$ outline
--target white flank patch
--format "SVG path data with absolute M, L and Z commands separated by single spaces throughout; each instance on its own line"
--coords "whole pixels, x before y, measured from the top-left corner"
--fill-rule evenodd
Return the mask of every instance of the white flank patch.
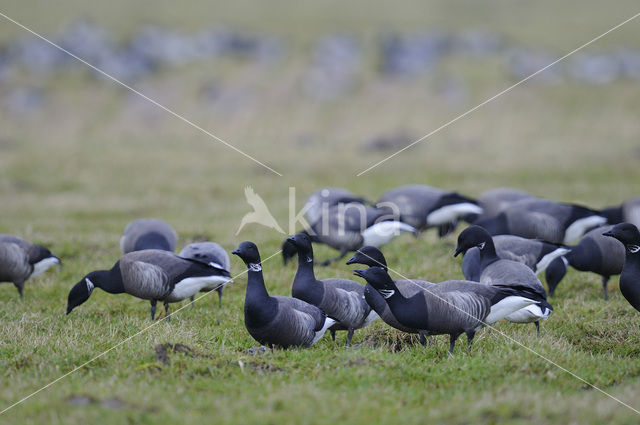
M 221 269 L 225 270 L 223 269 L 225 268 L 221 265 L 215 262 L 209 262 L 208 264 L 209 266 Z
M 536 268 L 535 273 L 538 274 L 544 271 L 548 267 L 550 263 L 558 257 L 563 256 L 570 252 L 570 249 L 564 248 L 559 248 L 547 254 L 536 264 Z
M 492 324 L 519 310 L 532 304 L 536 304 L 539 302 L 520 296 L 508 296 L 492 306 L 489 315 L 485 318 L 484 322 L 488 324 Z
M 221 276 L 203 276 L 199 277 L 192 277 L 186 278 L 176 283 L 174 289 L 170 295 L 171 298 L 180 299 L 184 299 L 196 294 L 198 292 L 203 289 L 213 290 L 231 280 L 229 278 Z
M 445 206 L 431 212 L 427 217 L 426 223 L 430 226 L 437 226 L 452 222 L 463 216 L 470 214 L 481 214 L 484 210 L 480 207 L 471 203 L 460 203 L 458 204 L 453 204 Z
M 318 341 L 324 334 L 328 328 L 329 328 L 336 323 L 336 320 L 332 319 L 333 318 L 326 317 L 326 319 L 323 328 L 319 331 L 316 332 L 314 338 L 311 343 L 310 345 L 311 345 Z
M 405 223 L 397 221 L 383 221 L 374 224 L 366 229 L 362 232 L 363 240 L 363 246 L 373 246 L 378 248 L 388 243 L 403 232 L 416 232 L 415 228 Z
M 516 323 L 529 323 L 534 322 L 540 320 L 546 320 L 549 316 L 551 312 L 548 308 L 544 308 L 545 311 L 543 312 L 541 307 L 537 305 L 529 305 L 505 317 L 508 321 Z
M 604 225 L 608 220 L 604 217 L 594 215 L 592 216 L 586 217 L 575 221 L 569 226 L 565 232 L 565 235 L 563 243 L 568 244 L 573 241 L 583 236 L 586 232 L 588 230 L 592 228 Z
M 58 259 L 53 257 L 48 257 L 38 262 L 33 265 L 34 269 L 29 278 L 35 277 L 45 272 L 48 268 L 61 262 Z

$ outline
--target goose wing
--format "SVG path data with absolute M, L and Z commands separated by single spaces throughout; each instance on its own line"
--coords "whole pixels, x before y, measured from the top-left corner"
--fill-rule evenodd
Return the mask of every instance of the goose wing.
M 515 287 L 523 287 L 527 288 L 546 299 L 546 292 L 540 281 L 533 271 L 522 263 L 506 260 L 500 260 L 491 264 L 484 269 L 480 278 L 480 283 L 493 286 L 497 285 Z
M 154 264 L 132 256 L 130 253 L 124 256 L 120 259 L 119 264 L 124 288 L 127 293 L 142 299 L 162 299 L 168 295 L 172 289 L 169 278 L 162 268 Z M 139 253 L 145 251 L 135 251 Z
M 213 263 L 223 269 L 229 271 L 230 269 L 230 259 L 228 254 L 222 246 L 214 242 L 197 242 L 187 245 L 178 255 L 181 257 L 186 258 L 207 264 Z
M 371 308 L 366 302 L 364 298 L 364 286 L 354 281 L 346 279 L 323 279 L 325 289 L 324 296 L 319 307 L 329 316 L 337 320 L 343 326 L 349 328 L 358 328 L 364 325 L 366 319 L 371 312 Z
M 22 247 L 18 244 L 13 242 L 9 242 L 10 239 L 5 239 L 4 241 L 0 240 L 0 282 L 7 281 L 14 281 L 23 280 L 27 278 L 31 272 L 32 267 L 29 263 L 28 258 Z
M 458 330 L 466 330 L 475 329 L 482 326 L 482 322 L 490 312 L 491 308 L 491 303 L 488 298 L 475 292 L 471 292 L 458 290 L 453 290 L 435 295 L 425 292 L 424 296 L 428 307 L 428 321 L 430 333 L 448 333 Z

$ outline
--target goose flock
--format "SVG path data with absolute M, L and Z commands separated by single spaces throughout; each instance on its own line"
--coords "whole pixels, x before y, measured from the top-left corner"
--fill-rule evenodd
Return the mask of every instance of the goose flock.
M 290 296 L 270 295 L 264 277 L 259 249 L 253 242 L 243 241 L 233 252 L 246 264 L 247 282 L 244 306 L 245 329 L 258 343 L 274 347 L 310 347 L 328 331 L 334 341 L 338 330 L 347 331 L 346 346 L 350 346 L 355 331 L 364 328 L 379 318 L 389 326 L 401 332 L 418 334 L 423 345 L 429 335 L 450 335 L 449 355 L 453 353 L 457 338 L 465 333 L 470 351 L 476 332 L 501 320 L 517 323 L 533 323 L 540 334 L 540 321 L 548 319 L 554 309 L 549 301 L 569 268 L 601 275 L 604 295 L 608 299 L 607 283 L 612 276 L 620 275 L 620 292 L 633 308 L 640 309 L 640 198 L 629 199 L 620 205 L 597 210 L 581 205 L 557 202 L 537 197 L 518 189 L 504 188 L 492 189 L 473 199 L 458 193 L 422 185 L 406 185 L 387 191 L 374 203 L 343 188 L 321 188 L 309 197 L 304 207 L 306 222 L 301 232 L 286 238 L 282 246 L 284 265 L 297 255 L 298 262 Z M 121 256 L 109 269 L 90 271 L 72 287 L 68 295 L 66 313 L 70 313 L 87 301 L 96 287 L 110 294 L 125 293 L 150 302 L 150 318 L 155 320 L 158 300 L 164 304 L 164 316 L 169 320 L 169 304 L 194 297 L 198 292 L 217 290 L 220 307 L 225 286 L 232 281 L 230 259 L 226 249 L 212 241 L 190 243 L 176 254 L 178 235 L 166 221 L 144 218 L 128 223 L 120 240 Z M 433 227 L 442 239 L 452 233 L 462 221 L 470 225 L 459 233 L 454 256 L 463 255 L 461 267 L 465 280 L 453 279 L 440 282 L 409 278 L 389 267 L 381 248 L 403 233 L 417 236 Z M 25 282 L 62 262 L 46 248 L 3 233 L 0 237 L 0 282 L 13 282 L 22 298 Z M 353 255 L 345 264 L 367 266 L 352 271 L 362 281 L 340 278 L 317 279 L 313 267 L 341 260 L 351 251 Z M 340 252 L 336 258 L 318 262 L 314 258 L 313 244 L 324 244 Z M 544 271 L 548 294 L 539 277 Z

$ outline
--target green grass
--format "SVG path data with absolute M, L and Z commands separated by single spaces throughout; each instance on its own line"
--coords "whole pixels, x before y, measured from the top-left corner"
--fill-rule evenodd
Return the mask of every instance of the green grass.
M 418 138 L 513 83 L 496 60 L 453 58 L 425 77 L 395 81 L 377 79 L 368 68 L 349 97 L 321 104 L 303 96 L 301 80 L 310 54 L 306 48 L 317 36 L 336 30 L 362 36 L 369 43 L 386 30 L 408 30 L 436 26 L 453 32 L 470 27 L 493 30 L 518 43 L 566 53 L 634 13 L 635 2 L 618 2 L 615 8 L 595 2 L 404 2 L 400 4 L 279 2 L 269 6 L 245 2 L 213 5 L 198 0 L 183 8 L 172 2 L 141 2 L 131 8 L 123 2 L 36 2 L 38 8 L 7 0 L 0 10 L 45 33 L 62 28 L 75 16 L 87 16 L 124 37 L 144 22 L 191 30 L 221 23 L 284 37 L 294 53 L 273 65 L 256 67 L 251 62 L 227 61 L 164 71 L 135 87 L 283 173 L 283 178 L 274 175 L 112 83 L 91 78 L 81 69 L 49 79 L 17 74 L 0 92 L 21 84 L 44 88 L 45 105 L 30 115 L 0 115 L 0 232 L 13 233 L 50 247 L 66 265 L 27 283 L 23 301 L 10 284 L 0 285 L 0 410 L 150 325 L 147 301 L 97 292 L 69 316 L 63 315 L 69 288 L 91 270 L 110 267 L 119 256 L 118 241 L 124 226 L 133 219 L 152 215 L 169 221 L 180 234 L 179 246 L 207 237 L 232 250 L 243 240 L 255 240 L 265 258 L 279 249 L 283 235 L 251 224 L 236 237 L 239 220 L 248 210 L 242 191 L 251 184 L 286 230 L 288 187 L 296 186 L 298 207 L 310 192 L 324 185 L 344 186 L 372 200 L 393 186 L 415 182 L 454 189 L 472 196 L 495 186 L 512 185 L 552 198 L 602 207 L 639 194 L 640 86 L 634 80 L 599 86 L 566 83 L 555 85 L 527 83 L 361 177 L 354 176 L 389 153 L 362 151 L 361 144 L 371 137 L 402 131 Z M 222 309 L 217 309 L 215 293 L 154 326 L 1 416 L 3 423 L 234 423 L 552 423 L 637 424 L 637 414 L 491 330 L 479 331 L 471 354 L 461 339 L 453 358 L 447 357 L 447 337 L 434 337 L 426 348 L 378 323 L 355 334 L 354 347 L 345 350 L 343 333 L 334 344 L 327 336 L 311 349 L 248 354 L 247 349 L 256 345 L 243 327 L 242 309 L 246 278 L 242 275 L 227 289 Z M 640 317 L 619 294 L 616 278 L 610 283 L 611 301 L 603 301 L 598 276 L 571 271 L 552 300 L 555 310 L 538 339 L 533 327 L 499 323 L 497 329 L 636 408 L 640 408 Z M 461 277 L 459 260 L 452 257 L 456 237 L 439 240 L 430 232 L 417 240 L 405 235 L 384 249 L 390 265 L 406 275 L 437 281 Z M 295 267 L 283 267 L 279 257 L 263 264 L 268 288 L 274 294 L 289 294 Z M 633 23 L 592 46 L 594 51 L 620 46 L 638 47 L 638 23 Z M 450 104 L 438 90 L 440 81 L 453 76 L 468 83 L 468 96 L 459 104 Z M 218 82 L 229 102 L 203 103 L 197 95 L 203 83 Z M 168 351 L 169 364 L 156 359 L 157 344 L 184 344 L 191 352 Z M 319 277 L 350 276 L 352 268 L 340 264 L 316 271 Z M 24 34 L 6 22 L 0 25 L 0 40 Z M 320 246 L 315 254 L 321 259 L 336 253 Z M 245 267 L 234 257 L 231 273 L 240 274 Z

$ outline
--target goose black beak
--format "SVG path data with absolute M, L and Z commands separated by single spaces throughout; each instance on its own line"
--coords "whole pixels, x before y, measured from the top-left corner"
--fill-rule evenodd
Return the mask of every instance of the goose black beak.
M 67 306 L 66 313 L 66 315 L 69 315 L 73 309 L 71 306 Z
M 348 265 L 356 263 L 357 259 L 356 260 L 356 255 L 355 255 L 350 258 L 350 259 L 346 261 L 347 266 Z
M 296 243 L 295 236 L 291 236 L 287 238 L 286 241 L 291 243 L 295 245 L 296 245 Z
M 357 269 L 355 270 L 354 271 L 354 275 L 364 278 L 364 270 Z
M 454 257 L 456 257 L 461 253 L 465 254 L 463 253 L 467 250 L 462 249 L 464 248 L 458 247 L 455 252 L 454 255 Z
M 612 230 L 608 231 L 602 234 L 605 236 L 614 237 L 615 237 L 612 231 L 610 231 Z
M 238 257 L 240 254 L 240 250 L 238 249 L 236 249 L 231 252 L 233 255 L 237 255 Z

